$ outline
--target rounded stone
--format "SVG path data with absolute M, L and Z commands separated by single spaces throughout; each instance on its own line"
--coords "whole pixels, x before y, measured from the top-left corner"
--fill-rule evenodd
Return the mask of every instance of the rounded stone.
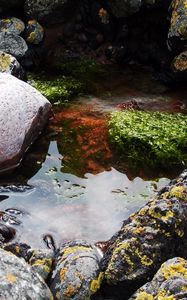
M 1 266 L 0 271 L 0 299 L 7 300 L 24 300 L 28 299 L 43 300 L 52 300 L 53 298 L 49 289 L 43 280 L 38 274 L 33 272 L 31 268 L 24 260 L 17 257 L 11 253 L 4 250 L 0 249 L 0 262 Z
M 0 35 L 0 50 L 7 53 L 12 55 L 19 59 L 23 58 L 26 54 L 28 50 L 28 47 L 24 39 L 21 37 L 19 35 L 5 32 L 1 32 Z
M 17 60 L 16 58 L 11 55 L 4 52 L 0 51 L 0 72 L 3 73 L 7 73 L 16 77 L 22 80 L 25 80 L 26 76 L 26 75 L 23 69 L 20 64 Z
M 25 26 L 24 22 L 17 18 L 13 17 L 11 18 L 1 19 L 0 22 L 0 32 L 6 32 L 19 35 L 25 30 Z
M 44 37 L 44 30 L 42 26 L 35 20 L 29 20 L 26 26 L 26 41 L 32 44 L 36 44 L 36 45 L 41 43 Z
M 22 159 L 25 152 L 38 136 L 48 120 L 51 113 L 51 105 L 43 95 L 30 85 L 6 73 L 0 73 L 0 155 L 0 174 L 16 167 Z
M 74 241 L 64 244 L 61 248 L 58 256 L 56 268 L 53 272 L 51 280 L 50 288 L 55 298 L 55 299 L 64 300 L 72 299 L 75 300 L 89 300 L 94 293 L 99 289 L 102 279 L 102 274 L 99 270 L 99 260 L 98 255 L 95 249 L 87 242 L 77 240 L 79 241 Z

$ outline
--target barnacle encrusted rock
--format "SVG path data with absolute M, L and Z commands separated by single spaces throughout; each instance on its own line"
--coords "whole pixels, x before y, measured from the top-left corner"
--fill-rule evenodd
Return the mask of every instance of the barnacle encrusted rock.
M 172 50 L 178 54 L 179 53 L 185 50 L 187 38 L 187 4 L 186 0 L 173 0 L 171 6 L 172 11 L 171 22 L 169 31 L 168 36 L 168 43 L 170 50 Z
M 67 243 L 62 246 L 58 256 L 56 268 L 53 272 L 50 287 L 55 299 L 64 300 L 72 299 L 75 300 L 89 300 L 92 294 L 94 294 L 99 289 L 102 279 L 102 274 L 99 270 L 99 260 L 97 252 L 88 242 L 78 240 Z
M 33 142 L 37 138 L 47 121 L 51 112 L 51 105 L 43 95 L 28 84 L 8 74 L 0 73 L 0 173 L 16 167 L 20 162 L 25 152 Z
M 11 253 L 4 250 L 0 249 L 0 266 L 1 264 L 0 273 L 0 299 L 7 300 L 22 300 L 26 299 L 45 300 L 52 300 L 53 298 L 49 289 L 43 280 L 38 274 L 33 272 L 28 264 L 24 260 L 17 257 Z
M 151 282 L 147 283 L 136 292 L 129 300 L 153 300 L 155 299 L 166 300 L 187 299 L 187 261 L 179 257 L 175 258 L 171 259 L 164 263 L 156 274 Z
M 133 293 L 136 288 L 148 281 L 155 273 L 163 262 L 170 258 L 177 256 L 187 256 L 186 249 L 187 240 L 186 236 L 187 232 L 187 225 L 186 221 L 187 215 L 187 171 L 184 171 L 178 179 L 163 189 L 156 198 L 151 201 L 138 212 L 130 216 L 128 220 L 124 222 L 121 230 L 114 235 L 109 242 L 109 247 L 104 256 L 101 263 L 104 274 L 104 283 L 107 289 L 117 293 L 123 291 L 123 295 L 122 299 L 127 299 L 126 297 Z

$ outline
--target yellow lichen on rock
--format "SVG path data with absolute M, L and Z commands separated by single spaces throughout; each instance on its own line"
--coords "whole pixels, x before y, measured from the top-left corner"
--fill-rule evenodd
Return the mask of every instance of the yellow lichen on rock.
M 14 274 L 10 273 L 8 273 L 6 277 L 9 282 L 11 283 L 15 283 L 17 280 L 16 276 Z
M 187 189 L 183 186 L 175 186 L 170 190 L 169 195 L 170 193 L 170 197 L 175 197 L 182 200 L 186 200 L 187 202 Z
M 187 273 L 186 262 L 183 258 L 179 258 L 179 263 L 175 264 L 172 264 L 168 266 L 164 263 L 161 268 L 161 271 L 165 279 L 168 279 L 172 277 L 179 276 L 184 276 L 187 280 Z
M 146 293 L 148 292 L 142 291 L 144 292 L 140 292 L 136 298 L 136 300 L 154 300 L 154 297 L 150 294 Z
M 91 281 L 91 286 L 90 288 L 91 292 L 95 293 L 96 291 L 97 293 L 97 289 L 98 291 L 100 287 L 103 279 L 103 272 L 100 272 L 98 278 Z

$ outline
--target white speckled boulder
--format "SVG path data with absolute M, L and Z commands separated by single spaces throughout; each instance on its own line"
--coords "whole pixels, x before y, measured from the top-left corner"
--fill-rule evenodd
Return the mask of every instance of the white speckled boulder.
M 51 112 L 51 105 L 47 99 L 39 92 L 28 84 L 18 79 L 11 75 L 3 73 L 0 73 L 0 174 L 6 171 L 14 168 L 18 166 L 23 157 L 24 154 L 29 147 L 38 136 L 46 123 L 47 122 Z
M 33 272 L 31 268 L 24 260 L 17 257 L 13 254 L 4 250 L 0 249 L 0 266 L 1 264 L 0 273 L 0 299 L 7 300 L 24 300 L 28 299 L 39 300 L 52 300 L 53 297 L 49 289 L 41 277 L 37 273 Z

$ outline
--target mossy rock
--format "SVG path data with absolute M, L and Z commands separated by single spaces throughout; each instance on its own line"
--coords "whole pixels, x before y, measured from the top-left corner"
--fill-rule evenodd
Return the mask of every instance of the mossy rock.
M 127 111 L 123 112 L 113 112 L 109 121 L 109 133 L 112 143 L 116 144 L 118 149 L 120 149 L 121 153 L 136 165 L 147 164 L 148 166 L 155 167 L 159 166 L 168 167 L 172 165 L 187 165 L 187 155 L 186 151 L 187 145 L 187 117 L 181 113 L 173 114 L 157 112 L 135 111 Z

